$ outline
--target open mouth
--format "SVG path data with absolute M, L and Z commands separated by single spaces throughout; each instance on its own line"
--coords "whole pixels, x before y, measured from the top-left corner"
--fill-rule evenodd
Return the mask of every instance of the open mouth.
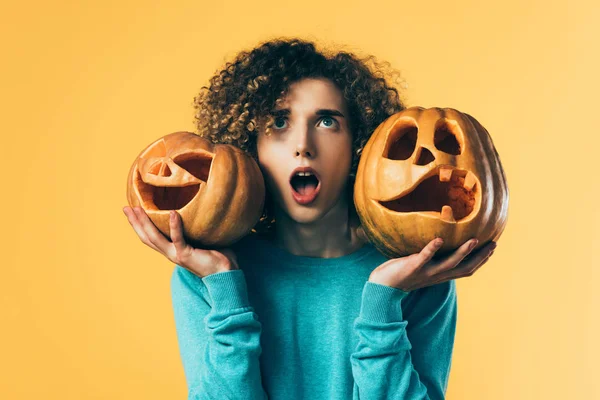
M 471 214 L 476 204 L 476 198 L 480 195 L 476 177 L 472 172 L 447 166 L 440 166 L 437 170 L 433 170 L 430 175 L 422 180 L 408 192 L 395 199 L 387 201 L 378 201 L 381 205 L 393 211 L 400 212 L 432 212 L 437 214 L 441 220 L 448 222 L 457 222 Z
M 296 192 L 302 195 L 305 195 L 315 191 L 320 181 L 313 175 L 304 176 L 298 175 L 294 175 L 290 181 L 293 188 Z
M 298 172 L 291 177 L 290 182 L 294 199 L 301 204 L 308 204 L 314 200 L 319 192 L 321 187 L 319 179 L 313 174 L 309 172 Z

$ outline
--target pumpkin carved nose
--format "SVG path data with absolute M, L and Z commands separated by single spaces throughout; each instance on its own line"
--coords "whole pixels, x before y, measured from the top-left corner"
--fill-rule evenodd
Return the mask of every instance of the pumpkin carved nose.
M 435 160 L 435 158 L 431 152 L 427 148 L 423 147 L 419 147 L 419 153 L 418 157 L 415 158 L 415 164 L 421 166 L 426 165 Z
M 162 177 L 166 177 L 171 176 L 171 171 L 167 163 L 167 162 L 161 160 L 154 165 L 152 167 L 148 173 L 153 174 Z

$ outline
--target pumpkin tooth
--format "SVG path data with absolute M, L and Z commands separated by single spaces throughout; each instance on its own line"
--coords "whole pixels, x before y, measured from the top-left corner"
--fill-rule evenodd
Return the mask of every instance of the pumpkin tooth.
M 450 168 L 444 167 L 440 167 L 439 170 L 439 176 L 440 182 L 445 181 L 449 181 L 451 180 L 452 172 L 453 170 Z
M 464 179 L 464 183 L 463 187 L 468 190 L 472 190 L 476 182 L 476 179 L 474 174 L 470 171 L 466 174 L 466 175 Z
M 441 219 L 447 222 L 456 222 L 456 221 L 453 215 L 453 211 L 450 205 L 444 205 L 442 208 L 440 215 Z

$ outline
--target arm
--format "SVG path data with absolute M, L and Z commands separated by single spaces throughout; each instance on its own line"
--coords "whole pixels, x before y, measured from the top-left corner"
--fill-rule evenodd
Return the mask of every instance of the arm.
M 261 353 L 260 338 L 262 327 L 249 303 L 245 277 L 242 269 L 212 274 L 201 278 L 176 264 L 171 281 L 172 298 L 177 336 L 188 388 L 188 400 L 213 399 L 268 399 L 261 382 L 259 359 Z
M 363 290 L 360 314 L 354 323 L 354 328 L 359 336 L 359 342 L 355 351 L 351 356 L 351 362 L 354 379 L 353 400 L 382 399 L 412 400 L 423 399 L 435 400 L 444 399 L 450 371 L 453 346 L 455 334 L 457 310 L 456 285 L 454 279 L 442 283 L 417 290 L 409 293 L 396 288 L 367 281 Z M 411 304 L 410 313 L 404 316 L 400 302 Z

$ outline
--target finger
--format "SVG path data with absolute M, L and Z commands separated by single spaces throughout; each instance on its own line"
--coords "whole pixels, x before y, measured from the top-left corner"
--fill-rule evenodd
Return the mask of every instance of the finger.
M 175 211 L 170 211 L 170 235 L 174 246 L 175 254 L 172 256 L 182 255 L 186 249 L 187 245 L 183 237 L 182 230 L 181 218 L 179 214 Z
M 148 241 L 155 249 L 165 255 L 167 254 L 168 248 L 171 244 L 163 234 L 157 228 L 154 224 L 150 219 L 144 210 L 140 207 L 133 207 L 136 211 L 137 216 L 141 226 L 145 233 Z
M 485 264 L 493 253 L 493 249 L 486 251 L 479 251 L 471 258 L 463 263 L 460 267 L 452 269 L 448 271 L 440 273 L 437 277 L 440 279 L 436 282 L 442 282 L 459 278 L 471 276 L 484 264 Z M 484 250 L 485 248 L 479 249 Z
M 480 267 L 488 261 L 494 252 L 493 248 L 486 247 L 485 250 L 483 248 L 478 251 L 474 258 L 473 262 L 470 267 L 468 265 L 460 266 L 457 268 L 455 268 L 457 273 L 460 274 L 460 277 L 473 275 Z
M 141 241 L 146 245 L 158 251 L 158 249 L 149 241 L 146 233 L 138 218 L 138 214 L 134 207 L 125 207 L 123 210 L 128 219 L 129 222 L 138 236 Z
M 481 259 L 475 262 L 475 265 L 470 268 L 462 268 L 457 270 L 458 274 L 460 274 L 456 277 L 459 278 L 471 276 L 489 260 L 493 251 L 492 251 L 485 256 Z
M 432 259 L 432 258 L 442 245 L 444 241 L 440 238 L 436 238 L 428 243 L 420 252 L 416 254 L 418 259 L 419 266 L 422 266 Z
M 455 268 L 472 250 L 477 243 L 477 239 L 471 239 L 463 244 L 455 251 L 450 255 L 442 260 L 437 264 L 431 267 L 427 272 L 431 275 L 435 275 Z

